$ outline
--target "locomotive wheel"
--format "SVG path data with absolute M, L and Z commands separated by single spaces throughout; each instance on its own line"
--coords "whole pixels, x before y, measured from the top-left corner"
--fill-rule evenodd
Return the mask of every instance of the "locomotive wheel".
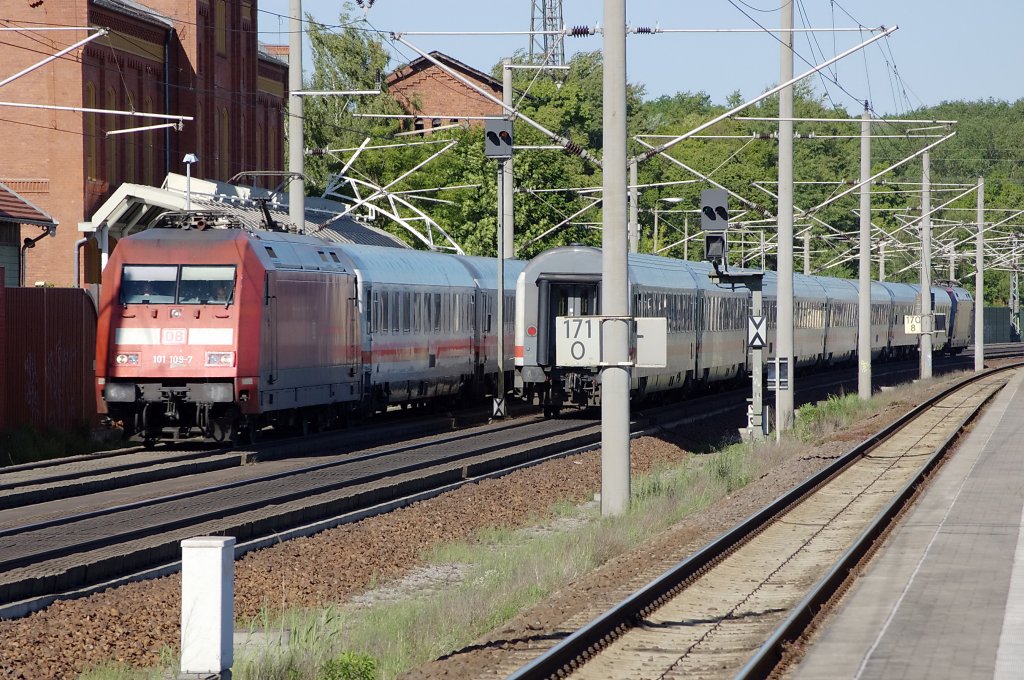
M 249 445 L 253 445 L 257 443 L 259 439 L 259 428 L 255 418 L 247 417 L 242 422 L 238 430 L 236 441 Z

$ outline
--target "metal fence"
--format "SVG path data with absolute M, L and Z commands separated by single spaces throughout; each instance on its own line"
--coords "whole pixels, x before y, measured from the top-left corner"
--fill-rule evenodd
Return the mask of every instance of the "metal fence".
M 31 425 L 40 430 L 54 429 L 67 431 L 82 426 L 94 426 L 97 421 L 95 398 L 95 345 L 97 314 L 95 305 L 86 292 L 80 289 L 40 288 L 0 288 L 0 346 L 3 350 L 0 362 L 0 429 Z
M 984 312 L 984 343 L 1005 343 L 1020 340 L 1014 337 L 1013 328 L 1011 322 L 1011 309 L 1008 307 L 985 307 Z

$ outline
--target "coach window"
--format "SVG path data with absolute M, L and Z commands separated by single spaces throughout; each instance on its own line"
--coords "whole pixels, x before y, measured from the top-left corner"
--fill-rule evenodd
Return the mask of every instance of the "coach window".
M 174 304 L 176 297 L 178 266 L 171 266 L 124 265 L 122 272 L 121 287 L 119 293 L 121 304 Z
M 392 332 L 398 333 L 400 329 L 400 312 L 399 308 L 400 304 L 399 299 L 399 293 L 393 290 L 390 294 L 391 299 L 390 302 L 391 311 L 390 320 L 390 327 Z
M 369 301 L 369 303 L 365 309 L 365 322 L 367 333 L 372 333 L 375 331 L 376 323 L 376 307 L 378 303 L 377 294 L 368 287 L 365 291 L 364 299 Z
M 409 292 L 404 292 L 403 295 L 402 311 L 403 323 L 403 332 L 410 332 L 412 327 L 411 323 L 412 319 L 412 309 Z
M 390 294 L 386 291 L 381 292 L 381 300 L 379 322 L 377 327 L 379 332 L 384 333 L 388 333 L 390 324 Z

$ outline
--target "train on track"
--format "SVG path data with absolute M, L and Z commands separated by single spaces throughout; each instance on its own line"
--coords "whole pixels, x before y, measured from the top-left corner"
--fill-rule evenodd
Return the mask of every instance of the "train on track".
M 506 260 L 502 321 L 497 318 L 497 265 L 494 259 L 340 243 L 281 231 L 245 229 L 215 215 L 169 213 L 154 227 L 121 240 L 104 270 L 97 333 L 96 387 L 98 409 L 111 421 L 147 440 L 200 435 L 220 441 L 251 438 L 266 424 L 307 429 L 386 409 L 392 405 L 410 406 L 493 393 L 497 379 L 497 333 L 503 332 L 509 385 L 512 380 L 514 285 L 525 262 Z
M 497 268 L 495 259 L 342 243 L 276 230 L 251 230 L 217 214 L 169 213 L 154 227 L 121 240 L 104 270 L 97 333 L 96 385 L 98 410 L 128 433 L 149 440 L 200 435 L 220 441 L 252 438 L 265 425 L 316 429 L 397 406 L 417 406 L 497 393 L 499 331 L 504 334 L 506 385 L 514 382 L 516 394 L 555 415 L 564 405 L 587 406 L 601 402 L 598 370 L 556 366 L 553 326 L 556 316 L 597 315 L 600 308 L 601 250 L 581 245 L 550 249 L 529 261 L 505 260 L 502 320 L 497 320 Z M 751 367 L 746 335 L 751 294 L 744 288 L 710 283 L 711 264 L 632 254 L 629 261 L 630 301 L 634 317 L 667 317 L 667 366 L 632 370 L 632 394 L 639 399 L 742 378 Z M 838 364 L 855 359 L 857 335 L 857 283 L 843 278 L 794 276 L 794 343 L 797 368 Z M 903 316 L 914 313 L 918 288 L 911 284 L 872 283 L 872 358 L 905 358 L 917 352 L 917 336 L 904 333 Z M 973 301 L 967 290 L 951 285 L 932 288 L 933 308 L 949 322 L 936 338 L 935 349 L 956 355 L 971 341 Z M 764 307 L 768 322 L 767 352 L 772 356 L 776 337 L 775 273 L 764 276 Z
M 711 283 L 711 264 L 637 254 L 628 256 L 631 315 L 638 317 L 667 317 L 667 365 L 662 368 L 635 368 L 632 372 L 632 395 L 637 399 L 746 377 L 751 361 L 746 338 L 751 293 L 745 288 Z M 518 394 L 554 415 L 565 405 L 586 406 L 600 403 L 599 373 L 597 368 L 571 368 L 557 366 L 554 323 L 557 316 L 599 315 L 602 271 L 601 250 L 584 246 L 568 246 L 548 250 L 529 261 L 519 278 L 516 290 L 515 385 Z M 854 280 L 794 274 L 794 361 L 798 369 L 839 364 L 856 358 L 858 326 L 858 284 Z M 918 336 L 905 333 L 904 316 L 914 314 L 919 287 L 910 283 L 871 283 L 871 359 L 908 358 L 917 352 Z M 967 290 L 952 284 L 931 287 L 932 310 L 946 320 L 944 331 L 936 333 L 933 346 L 938 353 L 959 354 L 971 341 L 974 301 Z M 777 315 L 776 300 L 777 274 L 766 271 L 763 281 L 763 308 L 767 321 L 767 356 L 774 356 Z

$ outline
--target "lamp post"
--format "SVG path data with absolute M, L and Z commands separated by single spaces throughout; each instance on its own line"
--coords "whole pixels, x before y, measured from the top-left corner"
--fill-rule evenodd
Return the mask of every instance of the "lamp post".
M 187 153 L 182 162 L 186 164 L 186 197 L 185 210 L 190 211 L 190 190 L 191 170 L 191 166 L 199 160 L 197 155 L 193 153 Z

